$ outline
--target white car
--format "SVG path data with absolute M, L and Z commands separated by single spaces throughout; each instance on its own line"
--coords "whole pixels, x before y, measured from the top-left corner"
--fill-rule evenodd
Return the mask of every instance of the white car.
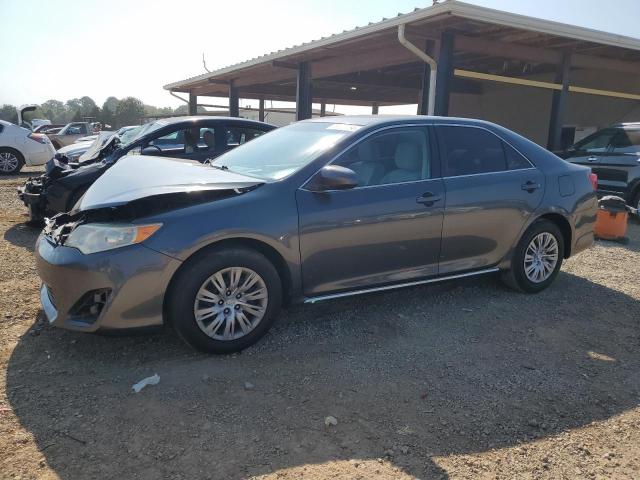
M 0 120 L 0 174 L 11 174 L 18 173 L 24 165 L 31 166 L 43 165 L 54 156 L 56 152 L 48 137 L 43 134 L 33 133 L 26 129 L 6 121 Z

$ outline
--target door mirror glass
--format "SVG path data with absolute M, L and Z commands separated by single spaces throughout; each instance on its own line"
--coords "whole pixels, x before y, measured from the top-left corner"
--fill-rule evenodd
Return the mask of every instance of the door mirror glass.
M 317 192 L 333 190 L 344 190 L 353 188 L 358 185 L 358 178 L 356 173 L 352 170 L 348 168 L 336 165 L 327 165 L 320 170 L 312 179 L 307 188 L 312 191 Z

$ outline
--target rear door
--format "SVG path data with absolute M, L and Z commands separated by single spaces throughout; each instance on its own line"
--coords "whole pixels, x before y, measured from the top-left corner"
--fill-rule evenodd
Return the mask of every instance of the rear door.
M 442 243 L 439 267 L 441 275 L 493 267 L 503 259 L 517 239 L 525 223 L 543 199 L 545 176 L 513 147 L 485 128 L 472 126 L 440 125 L 436 127 L 441 152 L 446 200 L 442 233 Z

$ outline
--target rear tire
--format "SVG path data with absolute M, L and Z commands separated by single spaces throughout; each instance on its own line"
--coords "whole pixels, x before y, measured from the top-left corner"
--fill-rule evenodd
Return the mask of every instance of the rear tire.
M 527 293 L 537 293 L 547 288 L 556 278 L 560 270 L 564 256 L 564 239 L 562 233 L 557 225 L 549 220 L 539 219 L 532 224 L 524 233 L 513 252 L 510 270 L 503 272 L 502 279 L 505 284 L 515 290 Z
M 172 285 L 167 294 L 167 307 L 168 321 L 181 339 L 194 348 L 206 353 L 225 354 L 241 351 L 257 342 L 271 327 L 281 306 L 282 298 L 281 280 L 276 269 L 268 259 L 254 250 L 238 247 L 210 250 L 197 255 L 185 263 L 172 281 Z M 242 288 L 250 283 L 250 287 Z
M 0 148 L 0 174 L 6 175 L 19 173 L 25 163 L 25 160 L 23 155 L 15 149 L 3 147 L 4 148 Z

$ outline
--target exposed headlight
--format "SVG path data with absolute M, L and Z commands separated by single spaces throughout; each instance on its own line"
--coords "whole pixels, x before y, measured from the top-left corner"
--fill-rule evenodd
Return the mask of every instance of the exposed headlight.
M 163 224 L 136 225 L 124 224 L 105 224 L 95 223 L 89 224 L 81 225 L 72 231 L 67 238 L 65 242 L 65 246 L 73 247 L 78 249 L 85 254 L 89 254 L 109 250 L 143 242 L 156 232 Z

